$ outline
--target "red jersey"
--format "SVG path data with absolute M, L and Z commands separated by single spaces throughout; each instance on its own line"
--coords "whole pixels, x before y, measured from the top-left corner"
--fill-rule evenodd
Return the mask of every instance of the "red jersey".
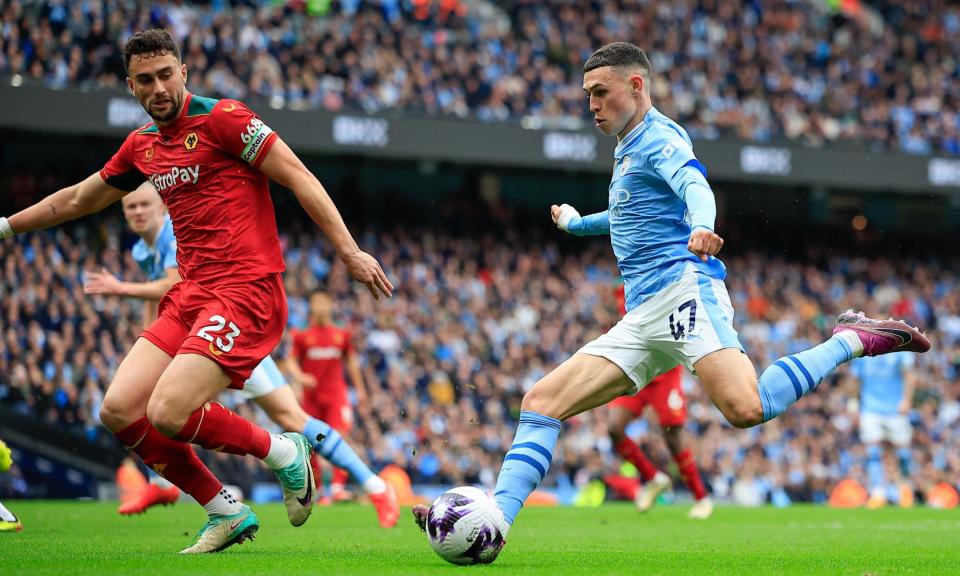
M 347 396 L 343 359 L 354 350 L 349 331 L 331 325 L 326 326 L 312 326 L 295 334 L 293 338 L 293 354 L 303 371 L 315 377 L 317 381 L 316 387 L 304 388 L 305 402 L 326 403 L 344 401 Z
M 184 279 L 207 285 L 221 283 L 241 283 L 284 271 L 284 265 L 267 177 L 257 169 L 277 139 L 277 135 L 243 104 L 234 100 L 218 100 L 187 94 L 180 116 L 168 126 L 160 127 L 152 123 L 131 132 L 118 151 L 99 173 L 108 184 L 130 192 L 147 179 L 152 183 L 169 209 L 178 246 L 177 257 L 179 272 Z

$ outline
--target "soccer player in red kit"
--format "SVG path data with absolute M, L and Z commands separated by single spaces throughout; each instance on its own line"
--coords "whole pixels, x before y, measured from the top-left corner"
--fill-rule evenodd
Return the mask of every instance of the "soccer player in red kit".
M 310 445 L 301 434 L 272 435 L 211 400 L 226 387 L 241 388 L 252 370 L 279 342 L 286 320 L 286 302 L 281 275 L 284 267 L 268 185 L 269 178 L 292 190 L 300 203 L 328 237 L 353 278 L 365 284 L 375 297 L 392 294 L 392 287 L 376 260 L 359 249 L 325 189 L 278 136 L 241 102 L 198 97 L 186 91 L 187 70 L 169 33 L 159 29 L 136 32 L 123 47 L 128 87 L 154 121 L 130 133 L 114 157 L 101 170 L 8 218 L 0 218 L 0 238 L 53 226 L 102 210 L 149 179 L 168 207 L 178 242 L 179 281 L 162 299 L 157 320 L 146 329 L 119 366 L 102 403 L 101 421 L 151 468 L 197 500 L 210 516 L 185 553 L 215 552 L 252 537 L 259 527 L 257 516 L 222 485 L 196 456 L 188 443 L 228 453 L 255 455 L 278 474 L 290 522 L 299 527 L 310 514 L 315 483 L 310 463 Z
M 342 436 L 346 436 L 352 427 L 353 419 L 344 372 L 345 367 L 356 391 L 358 403 L 362 405 L 366 402 L 367 395 L 358 359 L 349 332 L 334 325 L 332 317 L 333 302 L 325 292 L 317 291 L 310 295 L 310 326 L 293 336 L 292 349 L 287 365 L 295 382 L 302 387 L 302 405 L 305 411 L 312 416 L 326 422 Z M 334 468 L 330 494 L 335 501 L 350 499 L 345 487 L 349 474 L 341 468 Z M 319 471 L 320 461 L 314 456 L 315 469 Z M 365 480 L 357 478 L 362 484 Z
M 671 483 L 669 476 L 657 469 L 635 442 L 626 435 L 626 427 L 633 420 L 641 416 L 645 407 L 649 406 L 654 409 L 667 446 L 696 501 L 688 516 L 693 519 L 707 519 L 713 514 L 713 504 L 706 492 L 692 452 L 685 444 L 683 429 L 687 415 L 686 400 L 682 387 L 682 369 L 678 366 L 654 379 L 636 395 L 619 397 L 610 402 L 610 414 L 609 433 L 618 453 L 637 467 L 644 485 L 635 494 L 634 500 L 640 512 L 645 512 L 653 506 L 658 495 L 670 487 Z M 625 313 L 624 289 L 622 284 L 617 290 L 616 295 L 621 314 Z

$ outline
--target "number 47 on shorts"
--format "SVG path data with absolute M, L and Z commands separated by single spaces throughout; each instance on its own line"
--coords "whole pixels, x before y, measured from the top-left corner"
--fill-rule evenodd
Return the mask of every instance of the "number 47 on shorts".
M 670 314 L 669 319 L 670 330 L 675 342 L 685 338 L 688 333 L 692 333 L 695 327 L 696 320 L 697 304 L 696 299 L 691 299 L 680 305 L 676 311 Z M 683 326 L 684 315 L 685 311 L 689 311 L 687 327 Z

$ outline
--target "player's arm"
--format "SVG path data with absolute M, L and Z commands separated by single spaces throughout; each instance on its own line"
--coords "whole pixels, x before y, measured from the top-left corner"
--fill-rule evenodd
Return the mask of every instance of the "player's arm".
M 665 132 L 664 136 L 653 140 L 650 145 L 648 160 L 650 165 L 670 186 L 674 192 L 686 205 L 692 230 L 688 242 L 688 250 L 705 262 L 721 250 L 724 241 L 714 230 L 716 215 L 716 205 L 713 192 L 706 178 L 706 168 L 695 157 L 691 146 L 682 138 L 672 132 Z
M 0 218 L 0 239 L 10 237 L 15 234 L 44 229 L 97 212 L 123 197 L 127 192 L 107 184 L 99 172 L 78 183 L 59 190 L 33 205 L 7 218 Z
M 677 194 L 685 203 L 690 217 L 692 230 L 688 243 L 688 250 L 698 256 L 702 261 L 706 262 L 709 256 L 716 255 L 721 249 L 724 242 L 722 238 L 714 232 L 714 226 L 716 215 L 716 205 L 713 192 L 697 163 L 697 165 L 689 164 L 684 166 L 677 171 L 670 182 L 671 186 Z
M 128 282 L 120 280 L 104 269 L 100 272 L 86 272 L 87 278 L 83 287 L 85 294 L 96 294 L 124 296 L 154 301 L 159 301 L 174 284 L 181 281 L 181 277 L 177 268 L 167 268 L 165 277 L 154 281 L 140 282 Z
M 581 217 L 578 211 L 573 207 L 567 204 L 558 205 L 551 205 L 551 217 L 555 225 L 560 229 L 571 234 L 578 236 L 609 234 L 609 220 L 608 211 L 596 213 Z
M 303 371 L 299 363 L 295 357 L 291 356 L 286 359 L 287 361 L 286 366 L 293 380 L 300 385 L 308 387 L 315 387 L 317 384 L 317 380 L 313 375 Z
M 277 139 L 258 168 L 273 180 L 292 190 L 303 208 L 328 237 L 353 278 L 367 286 L 373 296 L 379 300 L 381 294 L 388 297 L 392 296 L 393 287 L 375 258 L 361 250 L 347 228 L 338 210 L 319 180 L 307 169 L 296 155 L 281 139 Z
M 290 352 L 285 359 L 285 367 L 296 385 L 303 386 L 313 387 L 317 385 L 317 381 L 314 376 L 303 371 L 298 359 L 305 353 L 298 332 L 292 337 L 292 344 Z
M 368 395 L 358 356 L 355 351 L 350 351 L 346 357 L 346 370 L 352 384 L 356 392 L 358 406 L 366 406 Z

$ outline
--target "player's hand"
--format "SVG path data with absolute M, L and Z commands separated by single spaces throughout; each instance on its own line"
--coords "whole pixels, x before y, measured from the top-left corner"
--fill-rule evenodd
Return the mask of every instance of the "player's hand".
M 567 204 L 563 204 L 561 205 L 552 205 L 550 210 L 551 212 L 551 217 L 555 225 L 560 229 L 566 232 L 568 232 L 569 223 L 575 218 L 579 218 L 580 216 L 579 212 L 573 207 Z
M 315 376 L 305 373 L 296 379 L 296 383 L 304 387 L 313 387 L 317 386 L 318 382 Z
M 722 238 L 711 230 L 704 228 L 698 228 L 692 232 L 688 241 L 688 250 L 699 258 L 704 262 L 708 262 L 708 257 L 716 255 L 720 251 L 723 246 L 724 242 Z
M 393 286 L 387 278 L 380 265 L 374 257 L 360 250 L 340 256 L 352 278 L 366 286 L 376 300 L 380 299 L 381 294 L 387 297 L 392 297 Z
M 104 268 L 100 272 L 92 271 L 85 272 L 85 279 L 83 287 L 84 293 L 91 294 L 120 295 L 122 291 L 121 282 Z
M 904 415 L 909 414 L 911 407 L 911 402 L 905 398 L 901 400 L 898 406 L 898 413 Z

